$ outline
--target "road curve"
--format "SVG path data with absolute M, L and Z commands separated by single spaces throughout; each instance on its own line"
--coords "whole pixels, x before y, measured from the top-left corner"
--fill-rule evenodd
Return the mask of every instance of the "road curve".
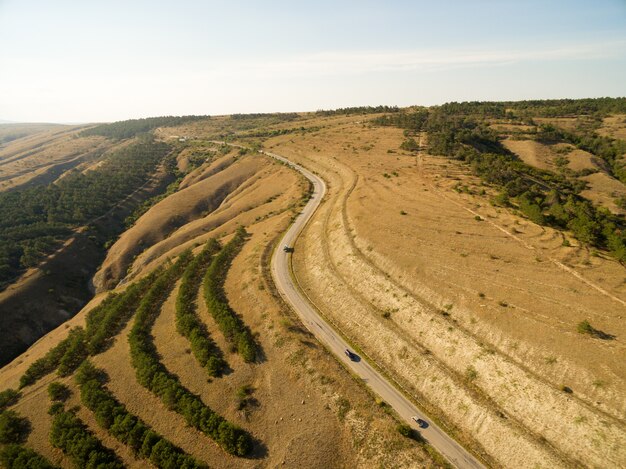
M 358 376 L 378 395 L 397 412 L 400 417 L 414 428 L 456 468 L 484 468 L 481 463 L 439 427 L 428 420 L 423 412 L 419 409 L 394 386 L 365 360 L 352 361 L 345 355 L 345 350 L 350 348 L 349 344 L 319 315 L 315 308 L 296 287 L 291 276 L 291 255 L 283 250 L 283 246 L 293 246 L 297 237 L 319 206 L 326 192 L 326 184 L 322 179 L 301 166 L 290 161 L 286 158 L 270 152 L 259 151 L 286 164 L 303 174 L 313 185 L 313 197 L 306 205 L 282 238 L 271 258 L 271 273 L 277 289 L 285 301 L 291 305 L 309 331 L 333 353 L 349 369 Z M 428 428 L 420 429 L 412 419 L 414 415 L 429 422 Z

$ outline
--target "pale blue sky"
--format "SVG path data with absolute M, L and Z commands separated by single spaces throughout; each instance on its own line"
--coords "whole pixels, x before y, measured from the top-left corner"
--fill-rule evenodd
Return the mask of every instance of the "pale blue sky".
M 505 100 L 538 98 L 626 96 L 626 0 L 549 0 L 337 1 L 272 1 L 48 0 L 0 0 L 0 118 L 21 121 L 74 122 L 102 121 L 170 114 L 221 114 L 239 112 L 303 111 L 357 105 L 429 105 L 455 100 Z

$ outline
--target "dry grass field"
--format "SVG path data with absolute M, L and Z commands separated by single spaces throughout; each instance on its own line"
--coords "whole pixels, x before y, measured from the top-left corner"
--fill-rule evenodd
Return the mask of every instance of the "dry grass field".
M 79 137 L 80 128 L 69 126 L 44 126 L 30 129 L 31 133 L 23 137 L 12 140 L 0 147 L 0 191 L 36 184 L 52 182 L 65 172 L 80 165 L 96 159 L 114 147 L 113 143 L 101 137 Z
M 295 249 L 296 273 L 303 287 L 321 309 L 383 369 L 403 383 L 417 399 L 427 401 L 433 413 L 476 450 L 488 454 L 495 465 L 520 466 L 618 465 L 624 458 L 624 400 L 626 371 L 624 367 L 623 318 L 626 296 L 623 267 L 612 260 L 591 256 L 582 246 L 562 247 L 563 235 L 490 205 L 488 192 L 483 196 L 456 193 L 458 183 L 480 191 L 481 185 L 460 163 L 423 154 L 411 156 L 397 149 L 402 140 L 401 131 L 372 128 L 356 120 L 303 137 L 279 137 L 267 143 L 271 149 L 313 169 L 330 182 L 328 200 Z M 592 339 L 576 332 L 577 324 L 585 318 L 617 340 Z M 562 392 L 565 386 L 574 393 Z
M 261 145 L 319 174 L 327 182 L 328 194 L 295 246 L 293 269 L 299 284 L 319 309 L 364 356 L 395 381 L 440 424 L 491 467 L 622 467 L 626 462 L 626 345 L 626 270 L 609 256 L 581 245 L 569 233 L 534 224 L 515 210 L 492 204 L 496 189 L 481 182 L 464 163 L 428 154 L 426 134 L 418 136 L 419 152 L 401 151 L 402 129 L 370 125 L 371 115 L 303 116 L 286 118 L 231 119 L 224 116 L 155 131 L 162 140 L 176 142 L 184 135 L 176 161 L 184 176 L 175 192 L 152 206 L 112 245 L 93 282 L 100 293 L 76 316 L 38 341 L 24 354 L 0 370 L 0 390 L 16 386 L 27 366 L 66 336 L 72 325 L 84 325 L 86 315 L 112 288 L 120 291 L 189 248 L 197 253 L 210 237 L 228 241 L 239 226 L 245 226 L 250 236 L 229 269 L 224 288 L 230 304 L 253 333 L 262 351 L 258 361 L 246 364 L 225 340 L 198 291 L 198 317 L 227 360 L 230 371 L 221 378 L 210 378 L 191 353 L 189 342 L 175 330 L 175 306 L 180 280 L 161 306 L 151 334 L 162 363 L 183 385 L 219 414 L 248 431 L 258 442 L 250 458 L 231 457 L 136 381 L 127 338 L 133 322 L 127 324 L 109 350 L 92 358 L 109 376 L 108 389 L 134 413 L 186 452 L 215 467 L 435 467 L 439 464 L 427 447 L 399 436 L 392 416 L 316 342 L 274 293 L 268 272 L 269 253 L 297 211 L 309 186 L 299 174 L 263 155 L 221 147 L 224 135 L 245 146 Z M 621 214 L 613 199 L 626 192 L 593 155 L 563 144 L 547 145 L 530 139 L 531 126 L 495 123 L 491 126 L 506 137 L 503 144 L 527 164 L 550 171 L 570 171 L 589 184 L 582 195 Z M 23 389 L 23 396 L 13 408 L 33 424 L 26 444 L 65 468 L 71 462 L 48 442 L 49 426 L 47 384 L 58 378 L 53 374 Z M 91 412 L 82 405 L 77 415 L 131 468 L 148 465 L 97 425 Z M 579 334 L 578 324 L 585 319 L 602 335 Z M 623 121 L 605 119 L 606 132 L 619 133 Z M 69 405 L 81 405 L 74 379 L 63 378 L 74 392 Z M 580 123 L 575 117 L 550 121 L 571 129 Z M 250 389 L 250 399 L 241 407 L 240 389 Z
M 438 467 L 425 447 L 405 438 L 397 432 L 395 419 L 315 341 L 273 291 L 267 264 L 272 247 L 296 211 L 308 186 L 299 174 L 267 157 L 254 154 L 239 155 L 236 151 L 218 155 L 217 146 L 200 137 L 212 138 L 211 121 L 205 124 L 199 123 L 193 152 L 206 154 L 206 161 L 187 174 L 176 192 L 150 208 L 112 246 L 95 279 L 95 283 L 103 292 L 106 287 L 123 291 L 127 285 L 188 248 L 198 251 L 209 238 L 216 237 L 227 241 L 238 226 L 245 226 L 250 236 L 230 268 L 225 286 L 228 300 L 257 338 L 262 352 L 258 362 L 246 364 L 224 340 L 199 293 L 197 304 L 199 317 L 220 349 L 224 351 L 230 370 L 224 377 L 210 379 L 191 354 L 189 342 L 176 331 L 174 305 L 180 281 L 163 305 L 152 331 L 155 345 L 165 367 L 205 403 L 232 422 L 244 428 L 259 442 L 250 458 L 243 459 L 228 455 L 206 436 L 186 424 L 181 416 L 167 409 L 159 399 L 137 383 L 130 359 L 127 337 L 132 324 L 131 320 L 106 352 L 94 357 L 93 362 L 110 376 L 107 386 L 128 409 L 186 452 L 214 467 Z M 23 396 L 13 409 L 33 422 L 27 445 L 63 467 L 71 467 L 70 460 L 47 442 L 52 418 L 46 413 L 50 403 L 46 390 L 48 383 L 59 379 L 52 374 L 23 389 Z M 105 297 L 101 292 L 76 316 L 41 339 L 24 354 L 0 370 L 0 390 L 18 385 L 19 378 L 30 364 L 66 336 L 71 326 L 85 324 L 85 315 Z M 66 406 L 79 405 L 78 415 L 95 435 L 130 467 L 147 467 L 146 461 L 137 459 L 131 451 L 98 426 L 91 412 L 80 404 L 79 392 L 73 378 L 62 378 L 74 393 Z M 244 386 L 252 390 L 248 404 L 240 410 L 238 394 Z M 181 169 L 190 169 L 184 155 L 177 160 Z

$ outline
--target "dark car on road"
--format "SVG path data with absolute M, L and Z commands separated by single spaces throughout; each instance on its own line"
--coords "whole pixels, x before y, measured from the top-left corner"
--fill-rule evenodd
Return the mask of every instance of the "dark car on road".
M 358 355 L 354 353 L 348 349 L 345 349 L 345 353 L 348 358 L 353 361 L 358 361 Z
M 428 423 L 424 420 L 415 416 L 413 416 L 412 419 L 413 420 L 417 423 L 420 428 L 426 428 L 428 427 Z

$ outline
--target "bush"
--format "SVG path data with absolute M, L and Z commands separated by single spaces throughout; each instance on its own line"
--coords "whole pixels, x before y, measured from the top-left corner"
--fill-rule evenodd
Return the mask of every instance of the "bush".
M 579 323 L 578 322 L 577 329 L 578 333 L 582 334 L 586 334 L 593 335 L 595 330 L 588 321 L 589 320 L 584 320 Z
M 419 145 L 415 140 L 414 138 L 409 138 L 403 142 L 400 147 L 402 150 L 414 152 L 419 150 Z
M 6 389 L 0 393 L 0 411 L 4 410 L 5 408 L 15 404 L 21 396 L 21 394 L 19 391 L 12 389 Z
M 397 425 L 397 431 L 403 436 L 408 438 L 412 438 L 413 434 L 413 430 L 410 425 L 402 423 Z
M 56 467 L 41 455 L 30 449 L 16 444 L 10 444 L 0 450 L 0 463 L 7 469 L 55 469 Z
M 27 419 L 19 416 L 15 411 L 9 410 L 3 410 L 0 414 L 0 443 L 3 444 L 19 443 L 23 441 L 30 431 L 30 425 Z
M 48 387 L 48 392 L 49 396 L 52 401 L 64 401 L 68 399 L 71 393 L 69 388 L 67 385 L 57 382 L 51 382 Z
M 251 362 L 255 360 L 257 346 L 250 331 L 229 305 L 223 287 L 228 271 L 232 261 L 243 245 L 247 234 L 244 228 L 240 227 L 231 241 L 223 247 L 221 251 L 214 257 L 204 277 L 204 295 L 208 310 L 215 320 L 224 336 L 236 349 L 246 362 Z

